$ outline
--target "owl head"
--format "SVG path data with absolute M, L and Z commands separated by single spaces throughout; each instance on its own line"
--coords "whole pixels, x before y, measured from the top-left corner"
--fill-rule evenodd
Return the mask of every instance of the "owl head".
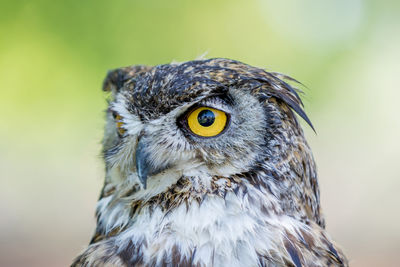
M 149 196 L 160 192 L 183 177 L 198 177 L 197 182 L 206 186 L 214 176 L 228 176 L 246 173 L 258 168 L 265 163 L 275 165 L 288 155 L 288 151 L 298 144 L 304 137 L 293 110 L 299 115 L 312 127 L 311 123 L 302 109 L 302 103 L 297 92 L 287 81 L 297 82 L 284 75 L 273 73 L 232 60 L 218 58 L 155 66 L 134 66 L 117 69 L 110 72 L 105 80 L 103 89 L 112 93 L 107 112 L 107 121 L 104 142 L 104 155 L 106 163 L 106 179 L 114 184 L 123 183 L 138 186 L 135 190 L 145 192 Z
M 324 220 L 320 210 L 318 182 L 313 158 L 295 114 L 296 113 L 312 126 L 302 108 L 302 103 L 297 92 L 288 82 L 297 83 L 285 75 L 269 72 L 233 60 L 218 58 L 155 66 L 134 66 L 117 69 L 108 73 L 103 88 L 111 93 L 103 142 L 106 167 L 105 183 L 97 207 L 97 227 L 88 249 L 77 258 L 73 266 L 124 265 L 129 266 L 200 265 L 253 266 L 348 266 L 344 256 L 326 235 Z

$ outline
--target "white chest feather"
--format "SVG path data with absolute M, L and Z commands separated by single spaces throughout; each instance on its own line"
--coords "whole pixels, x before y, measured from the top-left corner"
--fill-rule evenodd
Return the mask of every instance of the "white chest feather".
M 187 206 L 184 202 L 180 205 L 168 211 L 162 211 L 161 207 L 154 207 L 146 206 L 127 223 L 128 216 L 123 205 L 115 205 L 112 211 L 107 210 L 109 222 L 114 221 L 113 225 L 108 227 L 109 232 L 116 226 L 125 226 L 124 231 L 115 237 L 115 244 L 122 251 L 132 244 L 139 249 L 144 263 L 154 263 L 159 264 L 169 258 L 173 258 L 177 249 L 180 257 L 202 266 L 259 266 L 259 255 L 267 255 L 272 251 L 278 251 L 282 244 L 283 233 L 279 229 L 285 223 L 285 228 L 296 232 L 297 222 L 285 216 L 275 217 L 264 213 L 269 207 L 276 206 L 275 200 L 251 186 L 247 189 L 253 191 L 243 195 L 242 188 L 237 192 L 229 191 L 224 198 L 217 195 L 207 195 L 201 202 L 190 200 Z

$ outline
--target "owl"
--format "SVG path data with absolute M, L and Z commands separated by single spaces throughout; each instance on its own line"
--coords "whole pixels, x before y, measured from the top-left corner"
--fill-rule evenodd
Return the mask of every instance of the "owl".
M 348 266 L 348 262 L 340 249 L 327 234 L 321 209 L 316 167 L 296 114 L 313 127 L 304 111 L 298 88 L 292 87 L 297 81 L 283 74 L 273 73 L 230 59 L 216 58 L 161 65 L 152 67 L 139 65 L 121 68 L 109 72 L 102 88 L 110 94 L 103 143 L 103 154 L 105 165 L 105 181 L 96 209 L 97 227 L 88 247 L 74 261 L 72 266 L 291 266 L 295 267 L 326 266 Z

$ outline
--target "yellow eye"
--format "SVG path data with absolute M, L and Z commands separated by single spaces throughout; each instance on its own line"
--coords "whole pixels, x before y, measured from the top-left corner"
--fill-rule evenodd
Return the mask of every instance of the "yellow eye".
M 117 114 L 116 116 L 115 114 L 115 119 L 117 123 L 116 122 L 118 132 L 120 136 L 125 135 L 123 134 L 127 131 L 123 128 L 124 124 L 122 121 L 122 117 L 121 116 Z
M 212 137 L 217 135 L 221 133 L 225 128 L 227 121 L 227 116 L 225 112 L 215 109 L 208 107 L 199 107 L 191 112 L 188 117 L 187 122 L 190 130 L 195 134 L 199 136 L 206 137 Z

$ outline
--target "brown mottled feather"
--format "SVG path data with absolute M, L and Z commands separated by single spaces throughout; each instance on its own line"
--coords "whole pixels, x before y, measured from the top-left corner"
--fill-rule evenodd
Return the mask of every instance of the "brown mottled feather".
M 348 266 L 347 260 L 341 251 L 325 233 L 325 222 L 321 212 L 316 168 L 311 151 L 305 139 L 294 112 L 301 117 L 314 129 L 303 109 L 303 104 L 298 94 L 299 90 L 288 83 L 297 81 L 283 74 L 273 73 L 233 60 L 217 58 L 213 59 L 191 61 L 179 64 L 168 64 L 151 67 L 145 66 L 134 66 L 117 69 L 109 72 L 104 82 L 103 90 L 123 95 L 129 100 L 128 111 L 136 115 L 145 123 L 167 114 L 183 104 L 194 103 L 210 97 L 224 95 L 232 88 L 237 88 L 250 94 L 258 100 L 268 115 L 265 138 L 266 151 L 249 170 L 226 177 L 213 175 L 209 187 L 193 185 L 193 177 L 183 176 L 174 184 L 160 193 L 146 199 L 130 199 L 132 195 L 140 189 L 139 185 L 133 185 L 126 181 L 107 176 L 99 200 L 112 197 L 108 207 L 113 207 L 122 203 L 128 208 L 131 222 L 126 225 L 106 231 L 100 220 L 101 213 L 97 212 L 98 226 L 87 250 L 74 261 L 73 266 L 194 266 L 193 259 L 196 249 L 187 254 L 183 255 L 178 246 L 173 246 L 168 256 L 164 255 L 159 262 L 153 257 L 146 263 L 143 255 L 143 249 L 149 245 L 144 241 L 139 246 L 129 242 L 121 251 L 115 241 L 135 220 L 146 209 L 152 211 L 159 207 L 166 216 L 171 212 L 183 205 L 188 209 L 193 203 L 200 207 L 206 198 L 213 197 L 225 199 L 226 195 L 232 193 L 253 203 L 258 202 L 255 197 L 248 193 L 249 186 L 256 188 L 278 200 L 262 206 L 260 210 L 265 217 L 286 215 L 296 219 L 309 230 L 302 229 L 295 233 L 279 228 L 284 226 L 270 225 L 266 226 L 279 232 L 286 231 L 285 238 L 278 249 L 257 254 L 259 266 Z M 118 146 L 112 149 L 105 148 L 104 154 L 107 159 Z M 226 154 L 227 161 L 233 155 Z

